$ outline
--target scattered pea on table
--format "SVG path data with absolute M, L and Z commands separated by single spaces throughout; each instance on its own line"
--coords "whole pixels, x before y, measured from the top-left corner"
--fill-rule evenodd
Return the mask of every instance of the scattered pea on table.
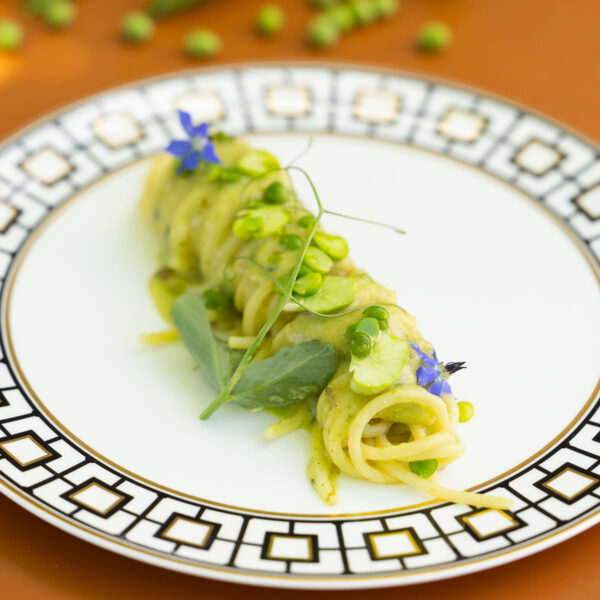
M 23 39 L 23 31 L 21 25 L 17 22 L 11 19 L 0 20 L 0 49 L 9 51 L 13 51 L 17 49 L 21 46 Z
M 148 40 L 154 34 L 155 28 L 153 20 L 147 13 L 140 11 L 133 11 L 126 14 L 123 18 L 121 24 L 121 36 L 125 41 L 133 44 L 137 44 Z
M 283 11 L 279 6 L 272 4 L 268 4 L 261 7 L 257 15 L 255 25 L 256 31 L 261 35 L 267 37 L 272 37 L 279 33 L 283 28 L 285 21 L 285 17 Z
M 452 30 L 443 22 L 432 21 L 424 24 L 419 31 L 417 37 L 417 48 L 425 52 L 439 52 L 451 44 L 452 40 Z
M 221 38 L 215 33 L 208 29 L 196 29 L 191 32 L 185 37 L 184 46 L 186 53 L 193 58 L 204 59 L 212 57 L 216 55 L 221 51 L 222 45 Z
M 48 26 L 54 29 L 62 29 L 68 27 L 75 19 L 77 12 L 77 8 L 72 0 L 53 0 L 45 5 L 42 14 L 44 20 Z

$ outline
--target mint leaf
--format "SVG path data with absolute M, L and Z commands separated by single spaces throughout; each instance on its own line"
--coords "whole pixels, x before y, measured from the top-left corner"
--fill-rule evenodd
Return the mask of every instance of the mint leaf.
M 184 294 L 177 299 L 172 312 L 173 320 L 182 341 L 203 373 L 217 390 L 222 390 L 242 357 L 243 352 L 230 349 L 226 342 L 214 336 L 206 310 L 204 301 L 201 297 L 189 294 Z
M 245 408 L 252 409 L 279 406 L 298 402 L 319 394 L 336 371 L 339 359 L 337 353 L 331 344 L 317 341 L 311 341 L 284 348 L 272 357 L 249 364 L 235 385 L 230 395 L 230 400 Z

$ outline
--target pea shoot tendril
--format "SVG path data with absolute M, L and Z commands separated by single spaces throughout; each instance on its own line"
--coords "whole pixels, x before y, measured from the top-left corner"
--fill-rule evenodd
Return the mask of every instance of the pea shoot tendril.
M 294 286 L 304 259 L 324 214 L 345 218 L 389 229 L 396 233 L 403 234 L 403 230 L 389 224 L 336 212 L 325 209 L 312 179 L 304 169 L 291 163 L 286 167 L 279 167 L 267 170 L 259 175 L 253 177 L 242 189 L 240 193 L 240 205 L 245 206 L 244 199 L 246 192 L 250 186 L 259 180 L 278 172 L 297 172 L 306 180 L 310 187 L 318 208 L 317 214 L 307 228 L 308 234 L 299 250 L 297 259 L 285 284 L 276 281 L 265 267 L 250 257 L 237 257 L 225 265 L 224 272 L 237 260 L 245 259 L 257 266 L 267 274 L 277 285 L 282 294 L 274 310 L 259 331 L 229 379 L 219 394 L 202 413 L 200 419 L 208 419 L 216 410 L 229 401 L 232 390 L 251 361 L 260 345 L 286 306 L 291 302 L 306 310 L 302 303 L 293 296 Z M 340 313 L 330 314 L 325 314 L 314 311 L 307 311 L 314 315 L 331 318 L 348 315 L 373 305 L 368 305 Z M 294 163 L 310 149 L 311 141 L 304 152 L 294 159 Z M 293 197 L 298 198 L 294 192 Z

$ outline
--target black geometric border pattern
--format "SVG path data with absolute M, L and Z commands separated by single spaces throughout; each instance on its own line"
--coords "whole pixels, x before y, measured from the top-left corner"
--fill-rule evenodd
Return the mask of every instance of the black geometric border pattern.
M 338 68 L 276 66 L 209 71 L 133 85 L 84 101 L 25 132 L 0 149 L 0 284 L 4 281 L 25 241 L 55 207 L 111 170 L 163 149 L 168 140 L 179 135 L 174 108 L 192 94 L 197 117 L 213 120 L 228 133 L 291 131 L 332 132 L 390 140 L 438 152 L 477 167 L 516 186 L 560 218 L 584 244 L 595 261 L 600 263 L 600 156 L 596 148 L 557 126 L 500 101 L 469 91 L 396 74 Z M 0 337 L 0 480 L 33 503 L 81 529 L 145 553 L 199 567 L 198 572 L 210 576 L 210 567 L 238 573 L 316 580 L 371 578 L 408 574 L 472 563 L 538 542 L 593 515 L 600 507 L 600 406 L 598 398 L 579 422 L 560 442 L 535 461 L 485 490 L 514 499 L 513 513 L 442 503 L 380 516 L 349 518 L 285 518 L 238 512 L 168 494 L 102 463 L 53 425 L 19 383 Z M 114 130 L 98 131 L 98 122 L 105 126 L 113 113 L 131 127 L 131 138 L 121 135 L 111 140 Z M 218 114 L 201 113 L 219 101 Z

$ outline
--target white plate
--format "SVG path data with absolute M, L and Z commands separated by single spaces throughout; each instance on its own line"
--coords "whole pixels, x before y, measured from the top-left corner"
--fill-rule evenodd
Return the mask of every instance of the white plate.
M 0 271 L 3 281 L 0 380 L 0 479 L 3 491 L 32 512 L 73 534 L 117 552 L 164 567 L 231 581 L 286 587 L 353 588 L 419 582 L 461 574 L 507 562 L 559 542 L 600 520 L 600 413 L 598 406 L 600 203 L 600 162 L 596 148 L 563 128 L 485 95 L 398 74 L 344 68 L 273 66 L 195 72 L 131 85 L 83 101 L 43 120 L 6 142 L 0 151 Z M 158 243 L 135 210 L 151 158 L 181 134 L 174 107 L 184 109 L 289 161 L 303 149 L 311 132 L 316 138 L 302 165 L 311 173 L 328 208 L 397 223 L 409 232 L 403 237 L 347 221 L 329 220 L 325 226 L 348 237 L 353 259 L 398 294 L 400 303 L 419 318 L 420 327 L 444 360 L 466 360 L 470 367 L 452 383 L 456 393 L 476 406 L 476 418 L 459 428 L 468 453 L 441 475 L 444 485 L 488 491 L 515 499 L 512 514 L 434 502 L 403 486 L 381 486 L 341 477 L 340 504 L 333 509 L 319 501 L 306 481 L 307 433 L 300 431 L 270 443 L 260 437 L 270 417 L 227 406 L 206 423 L 196 418 L 211 392 L 181 346 L 146 349 L 137 342 L 138 334 L 163 327 L 147 295 L 147 279 L 155 268 Z

